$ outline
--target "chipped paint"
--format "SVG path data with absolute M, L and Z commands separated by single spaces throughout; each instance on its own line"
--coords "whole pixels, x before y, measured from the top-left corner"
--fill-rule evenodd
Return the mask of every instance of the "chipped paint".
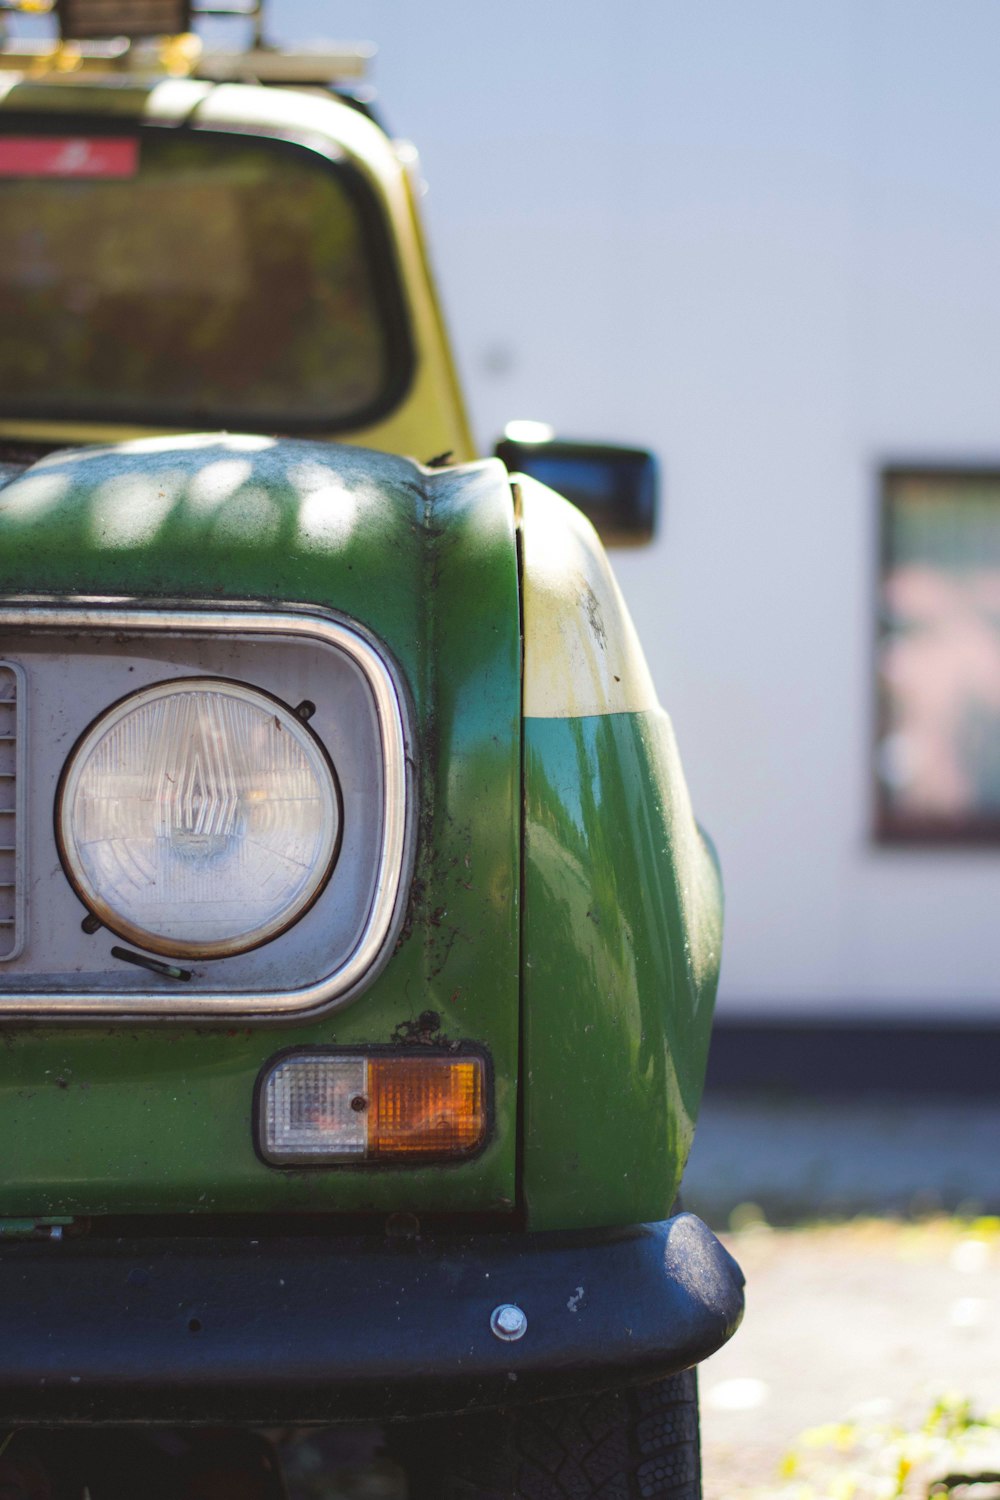
M 595 530 L 578 510 L 549 489 L 526 476 L 518 476 L 523 557 L 524 654 L 524 716 L 545 719 L 579 717 L 656 709 L 657 697 L 632 621 Z

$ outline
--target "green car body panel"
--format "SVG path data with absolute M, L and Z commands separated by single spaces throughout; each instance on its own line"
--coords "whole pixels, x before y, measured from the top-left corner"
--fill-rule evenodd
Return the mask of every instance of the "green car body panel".
M 690 1148 L 707 1056 L 720 938 L 719 882 L 711 851 L 692 825 L 670 722 L 662 711 L 571 719 L 527 720 L 525 726 L 525 1189 L 529 1223 L 546 1229 L 653 1221 L 669 1214 Z
M 8 1156 L 0 1192 L 0 1214 L 263 1210 L 501 1210 L 513 1208 L 518 1063 L 520 651 L 513 509 L 505 473 L 497 460 L 433 474 L 402 458 L 325 444 L 220 438 L 76 453 L 36 467 L 0 492 L 0 591 L 3 595 L 268 602 L 328 606 L 366 626 L 395 659 L 412 698 L 418 747 L 418 853 L 411 903 L 399 949 L 362 998 L 328 1017 L 276 1026 L 206 1028 L 111 1025 L 8 1026 L 0 1075 L 0 1129 L 18 1148 Z M 444 1036 L 474 1040 L 490 1050 L 496 1093 L 492 1139 L 474 1163 L 429 1169 L 278 1172 L 253 1154 L 254 1080 L 265 1061 L 288 1046 L 388 1043 L 428 1011 L 437 1013 Z M 224 463 L 244 465 L 244 483 L 207 501 L 197 477 Z M 114 484 L 128 492 L 127 522 L 112 524 Z M 310 464 L 312 492 L 291 480 Z M 323 487 L 323 516 L 309 496 Z
M 511 1211 L 517 1202 L 518 1034 L 523 1023 L 523 1202 L 527 1224 L 540 1229 L 644 1222 L 668 1212 L 688 1153 L 705 1065 L 718 958 L 720 898 L 715 864 L 694 827 L 668 719 L 656 705 L 625 713 L 596 697 L 604 713 L 525 715 L 523 740 L 524 912 L 520 914 L 521 654 L 514 502 L 502 467 L 494 461 L 438 473 L 386 455 L 299 442 L 207 437 L 71 453 L 38 465 L 0 494 L 0 591 L 6 596 L 309 604 L 332 608 L 365 626 L 398 663 L 414 704 L 420 757 L 418 864 L 404 941 L 363 997 L 331 1016 L 281 1025 L 161 1030 L 123 1025 L 10 1029 L 0 1096 L 0 1125 L 20 1144 L 0 1190 L 0 1211 L 8 1215 L 321 1208 Z M 257 1160 L 252 1143 L 253 1082 L 265 1061 L 287 1047 L 389 1043 L 432 1011 L 445 1038 L 474 1041 L 490 1050 L 496 1094 L 492 1139 L 477 1160 L 444 1168 L 278 1172 Z M 549 526 L 566 528 L 561 549 L 542 536 L 549 556 L 571 556 L 568 539 L 583 536 L 583 560 L 600 567 L 604 556 L 569 506 L 535 487 Z M 593 632 L 569 566 L 546 605 Z M 524 521 L 528 616 L 524 643 L 530 691 L 536 649 L 531 611 L 534 530 Z M 634 637 L 618 645 L 641 702 L 653 701 Z M 205 475 L 239 464 L 243 482 L 206 500 Z M 623 634 L 624 606 L 614 597 L 599 625 L 605 648 Z M 308 460 L 314 487 L 323 482 L 327 520 L 320 527 L 299 476 Z M 130 496 L 126 522 L 116 519 L 113 497 L 124 483 Z M 554 663 L 566 689 L 574 668 Z

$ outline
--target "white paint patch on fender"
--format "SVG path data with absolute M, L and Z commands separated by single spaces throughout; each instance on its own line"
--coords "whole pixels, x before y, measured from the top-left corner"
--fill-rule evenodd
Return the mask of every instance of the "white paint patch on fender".
M 658 707 L 655 689 L 632 622 L 597 533 L 580 511 L 549 489 L 526 476 L 517 476 L 522 544 L 524 632 L 524 717 L 567 718 L 649 710 Z

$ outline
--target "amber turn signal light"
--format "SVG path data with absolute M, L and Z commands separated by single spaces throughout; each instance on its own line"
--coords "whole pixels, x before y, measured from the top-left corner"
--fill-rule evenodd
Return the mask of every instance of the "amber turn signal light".
M 260 1143 L 263 1159 L 274 1164 L 386 1161 L 394 1158 L 414 1164 L 459 1158 L 473 1153 L 485 1140 L 487 1127 L 486 1063 L 480 1054 L 430 1055 L 424 1052 L 356 1055 L 312 1053 L 285 1055 L 267 1068 L 260 1087 Z
M 485 1121 L 482 1059 L 478 1058 L 379 1057 L 369 1060 L 368 1073 L 372 1117 L 369 1126 L 369 1153 L 375 1156 L 463 1155 L 477 1148 L 485 1133 Z

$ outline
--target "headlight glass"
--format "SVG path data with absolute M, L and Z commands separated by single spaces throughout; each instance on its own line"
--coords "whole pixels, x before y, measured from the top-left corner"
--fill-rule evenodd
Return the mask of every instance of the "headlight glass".
M 336 776 L 318 739 L 290 709 L 269 695 L 223 679 L 201 678 L 158 684 L 117 703 L 92 724 L 72 752 L 61 781 L 57 812 L 60 846 L 67 873 L 85 904 L 110 930 L 153 952 L 190 957 L 221 957 L 246 951 L 283 931 L 306 911 L 328 878 L 336 856 L 341 822 Z

